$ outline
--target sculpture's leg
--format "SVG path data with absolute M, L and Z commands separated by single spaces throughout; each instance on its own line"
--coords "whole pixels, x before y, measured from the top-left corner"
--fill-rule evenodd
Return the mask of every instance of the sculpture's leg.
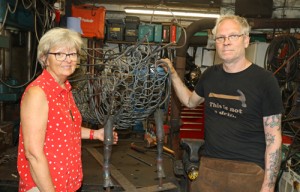
M 163 119 L 163 113 L 162 109 L 157 109 L 154 114 L 155 121 L 156 127 L 156 133 L 157 151 L 158 151 L 157 156 L 157 170 L 159 182 L 159 187 L 162 187 L 162 180 L 165 176 L 164 170 L 163 167 L 163 152 L 164 138 Z
M 103 170 L 103 174 L 104 182 L 103 187 L 108 189 L 109 191 L 111 186 L 112 188 L 113 186 L 113 185 L 110 174 L 110 161 L 112 148 L 113 142 L 113 117 L 111 116 L 110 115 L 104 127 L 104 155 Z

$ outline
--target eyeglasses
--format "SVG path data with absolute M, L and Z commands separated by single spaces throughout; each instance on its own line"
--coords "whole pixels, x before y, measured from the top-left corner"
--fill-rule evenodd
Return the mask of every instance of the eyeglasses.
M 240 37 L 244 35 L 245 34 L 238 34 L 240 35 L 236 34 L 232 34 L 234 35 L 230 35 L 226 37 L 227 36 L 216 37 L 215 39 L 216 43 L 224 43 L 226 39 L 227 39 L 232 42 L 233 41 L 237 41 L 239 38 Z
M 70 60 L 73 61 L 77 61 L 78 57 L 78 54 L 76 53 L 72 53 L 66 54 L 68 53 L 63 53 L 57 52 L 59 53 L 53 53 L 49 52 L 48 54 L 56 55 L 55 56 L 56 60 L 59 61 L 65 61 L 69 55 Z

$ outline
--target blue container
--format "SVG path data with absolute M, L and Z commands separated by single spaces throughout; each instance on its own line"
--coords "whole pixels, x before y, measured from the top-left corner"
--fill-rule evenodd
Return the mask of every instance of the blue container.
M 138 39 L 141 40 L 147 35 L 147 38 L 149 42 L 153 42 L 154 40 L 154 25 L 146 24 L 143 24 L 139 25 L 138 31 L 139 31 L 138 35 Z
M 162 41 L 162 25 L 160 24 L 155 24 L 154 27 L 154 42 L 161 43 Z

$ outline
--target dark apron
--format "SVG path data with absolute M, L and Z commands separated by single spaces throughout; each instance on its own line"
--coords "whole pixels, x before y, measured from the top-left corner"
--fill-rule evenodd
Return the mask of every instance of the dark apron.
M 229 160 L 218 159 L 205 157 L 201 157 L 199 172 L 199 175 L 197 179 L 191 183 L 191 192 L 259 192 L 262 186 L 264 178 L 264 171 L 261 167 L 254 163 Z

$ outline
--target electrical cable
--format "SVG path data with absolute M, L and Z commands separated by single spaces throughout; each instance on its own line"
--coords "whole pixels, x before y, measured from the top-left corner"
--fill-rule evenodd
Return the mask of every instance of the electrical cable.
M 33 6 L 33 2 L 30 2 L 29 5 L 26 5 L 24 1 L 25 0 L 22 0 L 23 7 L 26 9 L 32 8 L 30 7 Z M 31 0 L 26 0 L 29 1 Z
M 32 9 L 30 10 L 34 12 L 34 25 L 35 35 L 38 42 L 40 38 L 38 35 L 38 31 L 37 29 L 38 25 L 37 22 L 37 18 L 41 24 L 42 32 L 40 35 L 41 36 L 48 28 L 52 28 L 53 26 L 52 25 L 54 24 L 49 23 L 48 17 L 48 13 L 50 12 L 54 12 L 54 7 L 46 1 L 44 0 L 40 0 L 43 6 L 44 12 L 43 14 L 40 14 L 36 8 L 36 4 L 33 3 L 37 1 L 32 1 L 28 0 L 26 1 L 30 4 L 28 5 L 25 4 L 24 0 L 22 0 L 22 4 L 25 9 Z M 33 80 L 35 79 L 37 72 L 38 65 L 38 61 L 36 59 L 33 74 L 28 81 L 20 85 L 11 85 L 6 82 L 2 79 L 0 79 L 0 82 L 4 85 L 10 88 L 14 89 L 18 89 L 23 87 L 27 85 Z M 18 5 L 19 1 L 17 0 L 15 4 L 13 10 L 9 4 L 10 3 L 7 3 L 7 7 L 5 13 L 1 28 L 0 27 L 0 32 L 5 29 L 5 25 L 7 20 L 8 14 L 9 13 L 13 14 L 16 12 Z M 41 15 L 45 16 L 45 20 L 44 21 Z
M 0 32 L 3 30 L 6 23 L 7 18 L 8 14 L 9 13 L 13 13 L 11 14 L 15 13 L 16 10 L 18 5 L 18 0 L 17 0 L 14 6 L 14 7 L 13 11 L 12 11 L 8 2 L 6 4 L 6 9 L 4 17 L 1 28 L 0 27 Z
M 155 10 L 159 8 L 160 7 L 166 8 L 171 14 L 173 18 L 173 24 L 176 24 L 174 25 L 179 26 L 183 33 L 183 40 L 184 38 L 182 45 L 176 45 L 175 42 L 170 42 L 172 43 L 172 47 L 177 48 L 183 48 L 181 47 L 185 46 L 187 37 L 185 28 L 181 25 L 179 23 L 175 15 L 174 16 L 172 9 L 167 6 L 163 4 L 159 4 L 155 6 L 154 5 L 152 16 L 151 14 L 150 25 L 152 22 Z
M 267 69 L 273 72 L 275 76 L 278 80 L 280 84 L 284 84 L 284 83 L 292 81 L 296 78 L 299 66 L 299 58 L 295 56 L 299 53 L 293 56 L 298 50 L 297 40 L 295 37 L 291 36 L 280 36 L 275 38 L 271 41 L 271 42 L 267 51 L 268 56 L 267 63 Z
M 267 61 L 266 68 L 271 71 L 278 81 L 280 86 L 284 88 L 283 93 L 291 92 L 287 98 L 283 98 L 286 110 L 285 119 L 282 120 L 283 126 L 283 134 L 287 134 L 287 128 L 292 129 L 292 124 L 300 117 L 297 117 L 298 113 L 299 89 L 299 84 L 294 87 L 292 85 L 297 78 L 299 71 L 299 57 L 300 49 L 298 49 L 297 39 L 294 37 L 285 35 L 276 37 L 272 40 L 267 50 Z M 281 165 L 277 179 L 275 185 L 275 191 L 279 191 L 279 183 L 283 173 L 287 167 L 287 163 L 291 158 L 294 154 L 292 151 L 296 142 L 300 129 L 295 132 L 295 135 L 292 135 L 293 139 L 285 158 L 281 163 Z M 293 90 L 289 90 L 287 89 L 293 87 Z M 293 98 L 292 102 L 289 101 Z

